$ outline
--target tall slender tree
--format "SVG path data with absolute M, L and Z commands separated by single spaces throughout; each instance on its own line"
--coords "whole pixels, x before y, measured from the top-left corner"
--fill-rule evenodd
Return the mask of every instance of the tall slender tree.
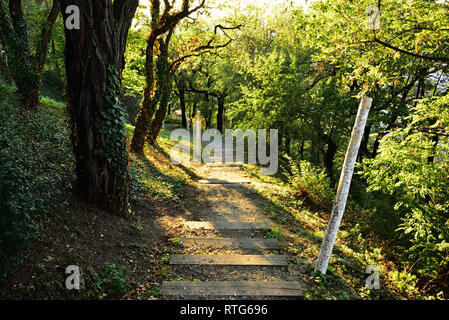
M 161 15 L 161 2 L 158 0 L 151 0 L 151 30 L 147 38 L 146 57 L 146 81 L 140 111 L 137 117 L 134 133 L 131 146 L 131 150 L 135 153 L 143 153 L 144 144 L 149 132 L 150 124 L 156 110 L 157 105 L 161 96 L 161 92 L 160 88 L 162 84 L 158 84 L 155 78 L 155 73 L 154 52 L 157 39 L 172 29 L 183 19 L 202 8 L 205 4 L 205 0 L 201 0 L 198 5 L 191 7 L 191 1 L 187 0 L 183 0 L 181 6 L 181 10 L 172 10 L 174 5 L 167 0 L 164 1 L 165 7 Z

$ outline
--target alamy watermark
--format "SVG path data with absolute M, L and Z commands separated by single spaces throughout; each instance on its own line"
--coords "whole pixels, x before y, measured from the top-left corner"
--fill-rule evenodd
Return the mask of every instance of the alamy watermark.
M 213 163 L 223 163 L 228 164 L 236 162 L 244 163 L 253 164 L 259 164 L 263 166 L 260 170 L 261 174 L 268 175 L 274 175 L 278 169 L 278 129 L 269 129 L 269 145 L 267 142 L 267 129 L 258 129 L 256 135 L 256 130 L 252 129 L 248 129 L 244 131 L 240 129 L 235 130 L 231 129 L 224 130 L 224 135 L 216 129 L 208 129 L 201 133 L 201 126 L 199 121 L 195 121 L 193 131 L 193 162 L 197 164 L 204 163 L 208 164 Z M 189 163 L 192 152 L 190 131 L 186 129 L 180 128 L 172 131 L 170 138 L 173 141 L 179 141 L 170 151 L 170 159 L 174 164 Z M 203 147 L 202 142 L 209 143 Z M 245 143 L 247 146 L 247 151 L 245 154 Z
M 65 21 L 65 27 L 70 30 L 74 29 L 79 30 L 80 28 L 80 10 L 78 6 L 74 5 L 69 5 L 68 7 L 67 5 L 65 12 L 68 16 Z
M 367 274 L 371 274 L 366 278 L 365 284 L 367 289 L 372 290 L 372 289 L 376 289 L 376 290 L 380 289 L 380 271 L 378 267 L 376 266 L 368 266 L 365 270 L 366 275 Z
M 380 28 L 380 8 L 375 5 L 371 5 L 367 7 L 366 11 L 365 11 L 368 16 L 367 20 L 366 21 L 366 28 L 376 30 Z
M 76 290 L 80 290 L 81 286 L 81 273 L 79 267 L 75 265 L 70 265 L 66 267 L 65 273 L 70 275 L 66 278 L 65 285 L 66 285 L 66 289 L 71 290 L 75 289 Z

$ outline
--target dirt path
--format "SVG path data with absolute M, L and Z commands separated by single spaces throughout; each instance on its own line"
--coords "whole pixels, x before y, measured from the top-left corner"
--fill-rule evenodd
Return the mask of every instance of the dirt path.
M 180 253 L 172 256 L 170 263 L 179 283 L 164 282 L 162 289 L 166 298 L 184 298 L 201 299 L 225 297 L 242 299 L 247 298 L 301 298 L 304 286 L 292 270 L 296 260 L 279 253 L 277 241 L 273 235 L 270 226 L 265 230 L 260 230 L 255 223 L 266 222 L 268 226 L 272 223 L 263 210 L 267 207 L 267 200 L 259 196 L 253 188 L 253 184 L 260 183 L 247 176 L 241 165 L 206 165 L 198 167 L 197 174 L 200 178 L 198 188 L 186 221 L 178 221 L 177 228 L 179 241 L 182 242 Z M 197 280 L 202 282 L 200 289 Z

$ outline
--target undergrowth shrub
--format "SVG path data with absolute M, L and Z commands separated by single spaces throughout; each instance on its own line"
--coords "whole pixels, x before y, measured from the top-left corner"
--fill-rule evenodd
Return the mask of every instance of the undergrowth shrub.
M 102 295 L 104 294 L 111 297 L 121 297 L 132 288 L 129 282 L 129 270 L 123 266 L 109 263 L 105 261 L 103 269 L 100 273 L 96 271 L 90 267 L 88 276 L 89 278 L 88 287 L 94 291 L 98 295 Z
M 380 191 L 395 198 L 395 210 L 403 213 L 401 217 L 402 222 L 397 231 L 403 238 L 409 241 L 409 245 L 405 251 L 408 265 L 413 266 L 415 273 L 430 275 L 447 286 L 447 278 L 449 274 L 449 145 L 447 137 L 449 133 L 447 125 L 449 118 L 448 106 L 449 96 L 443 96 L 438 98 L 421 100 L 407 119 L 407 127 L 390 131 L 381 141 L 378 154 L 375 159 L 365 159 L 361 172 L 369 185 L 368 190 L 372 192 Z M 425 130 L 431 130 L 430 134 Z
M 70 187 L 73 176 L 73 166 L 72 153 L 64 105 L 46 98 L 42 99 L 37 111 L 31 113 L 21 108 L 14 94 L 14 88 L 0 85 L 0 217 L 0 283 L 19 261 L 23 251 L 39 233 L 39 218 L 45 215 L 48 209 L 62 203 L 61 198 Z
M 296 193 L 295 196 L 301 198 L 306 204 L 315 206 L 321 209 L 329 208 L 331 205 L 333 200 L 334 194 L 330 181 L 326 174 L 324 169 L 317 168 L 307 161 L 300 161 L 299 165 L 293 161 L 290 162 L 292 172 L 291 183 Z

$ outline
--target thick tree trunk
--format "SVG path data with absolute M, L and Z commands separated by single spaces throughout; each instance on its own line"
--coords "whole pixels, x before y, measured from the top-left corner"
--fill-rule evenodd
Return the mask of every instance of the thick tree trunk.
M 125 142 L 123 109 L 117 104 L 120 86 L 119 75 L 124 62 L 127 35 L 139 0 L 100 0 L 92 1 L 70 0 L 60 0 L 62 13 L 66 19 L 65 11 L 68 5 L 77 5 L 80 9 L 80 30 L 65 28 L 66 40 L 66 64 L 68 111 L 71 128 L 71 136 L 76 164 L 76 190 L 88 203 L 98 205 L 116 215 L 127 218 L 130 214 L 128 202 L 129 198 L 129 185 L 128 158 Z

